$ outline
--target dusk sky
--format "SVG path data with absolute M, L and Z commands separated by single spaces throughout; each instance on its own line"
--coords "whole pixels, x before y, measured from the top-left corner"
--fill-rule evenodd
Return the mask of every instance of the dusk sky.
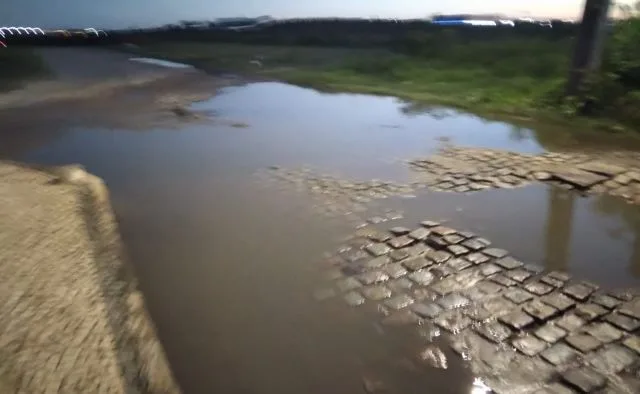
M 406 18 L 423 17 L 436 13 L 502 13 L 520 16 L 526 15 L 568 18 L 578 18 L 584 0 L 537 0 L 533 1 L 491 0 L 338 0 L 307 1 L 303 0 L 122 0 L 99 1 L 77 0 L 2 0 L 8 5 L 0 5 L 0 26 L 20 25 L 46 28 L 63 27 L 85 27 L 116 28 L 154 25 L 175 22 L 185 19 L 190 20 L 208 20 L 220 17 L 270 15 L 274 17 L 303 17 L 330 16 L 347 17 L 372 16 Z

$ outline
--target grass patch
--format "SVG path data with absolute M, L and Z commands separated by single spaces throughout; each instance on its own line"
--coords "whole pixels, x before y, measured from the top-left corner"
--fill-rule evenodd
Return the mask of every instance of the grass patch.
M 46 78 L 49 74 L 49 70 L 40 56 L 36 53 L 34 49 L 26 47 L 10 47 L 6 48 L 0 48 L 0 70 L 3 70 L 0 74 L 0 91 L 7 91 L 17 89 L 23 86 L 25 82 L 32 80 Z
M 552 119 L 576 119 L 581 111 L 560 99 L 568 71 L 573 42 L 571 37 L 533 37 L 522 36 L 474 40 L 464 37 L 443 35 L 439 37 L 431 36 L 415 37 L 393 47 L 365 48 L 294 46 L 280 46 L 194 42 L 160 42 L 144 44 L 135 51 L 142 55 L 187 63 L 211 72 L 229 72 L 266 77 L 321 90 L 388 95 L 420 102 L 446 105 L 481 113 L 505 114 Z M 635 127 L 635 112 L 630 110 L 640 96 L 634 92 L 623 94 L 617 91 L 615 101 L 624 105 L 600 101 L 597 113 L 580 119 L 592 126 L 618 131 Z

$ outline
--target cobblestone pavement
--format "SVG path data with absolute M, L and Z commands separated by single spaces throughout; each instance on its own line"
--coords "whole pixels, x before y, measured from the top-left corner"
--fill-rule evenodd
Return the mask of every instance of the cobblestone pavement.
M 0 393 L 173 393 L 178 391 L 151 323 L 146 313 L 141 293 L 137 290 L 135 281 L 124 264 L 115 224 L 104 193 L 86 186 L 93 177 L 77 167 L 69 167 L 59 172 L 41 171 L 14 163 L 0 163 L 0 314 Z
M 417 179 L 407 183 L 378 180 L 351 180 L 307 168 L 291 169 L 274 166 L 259 175 L 267 175 L 269 179 L 279 181 L 287 188 L 311 193 L 318 212 L 331 216 L 356 215 L 365 212 L 370 204 L 393 196 L 413 197 L 415 192 L 426 189 L 441 192 L 473 193 L 488 189 L 523 187 L 534 182 L 541 182 L 573 191 L 582 195 L 608 194 L 622 198 L 629 203 L 640 204 L 640 155 L 632 152 L 568 153 L 547 153 L 535 155 L 488 149 L 446 146 L 437 153 L 429 157 L 408 161 Z
M 573 189 L 579 192 L 593 194 L 606 193 L 623 198 L 632 203 L 640 203 L 640 155 L 632 152 L 568 153 L 554 153 L 550 152 L 538 155 L 525 154 L 489 149 L 456 147 L 450 146 L 443 149 L 437 154 L 427 158 L 413 160 L 409 163 L 413 169 L 426 175 L 422 185 L 438 191 L 469 192 L 492 188 L 511 188 L 526 185 L 534 181 L 549 183 L 568 189 Z
M 597 284 L 575 279 L 563 272 L 542 270 L 539 266 L 524 263 L 480 236 L 446 227 L 434 221 L 425 221 L 415 228 L 394 227 L 382 229 L 372 225 L 358 229 L 351 239 L 326 261 L 328 287 L 317 291 L 316 297 L 320 300 L 341 296 L 352 308 L 373 302 L 383 314 L 382 324 L 417 324 L 430 330 L 432 338 L 444 332 L 454 351 L 467 362 L 473 371 L 496 393 L 568 393 L 583 392 L 614 393 L 640 393 L 640 289 L 600 290 Z M 421 355 L 435 366 L 447 365 L 443 352 L 434 346 Z

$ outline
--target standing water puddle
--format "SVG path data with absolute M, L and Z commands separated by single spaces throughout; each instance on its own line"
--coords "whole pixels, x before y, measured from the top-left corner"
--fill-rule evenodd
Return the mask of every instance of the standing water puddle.
M 420 364 L 418 355 L 428 343 L 421 336 L 373 325 L 370 316 L 349 310 L 342 302 L 318 303 L 311 295 L 319 281 L 316 265 L 325 252 L 335 249 L 342 238 L 354 230 L 347 221 L 329 219 L 310 210 L 311 201 L 292 190 L 265 187 L 254 174 L 274 164 L 286 168 L 312 167 L 320 172 L 356 180 L 385 179 L 408 183 L 413 175 L 404 161 L 433 153 L 443 142 L 537 154 L 553 147 L 533 132 L 446 109 L 424 114 L 391 98 L 344 94 L 330 95 L 277 83 L 263 83 L 227 89 L 223 94 L 192 106 L 247 125 L 244 129 L 216 123 L 185 124 L 180 130 L 137 131 L 89 123 L 90 110 L 42 112 L 37 119 L 16 113 L 0 115 L 0 124 L 12 126 L 0 136 L 2 158 L 49 164 L 80 163 L 107 182 L 128 248 L 175 372 L 186 393 L 345 393 L 372 392 L 383 384 L 400 393 L 422 393 L 427 386 L 434 393 L 463 393 L 472 390 L 473 378 L 460 362 L 450 362 L 445 370 Z M 536 185 L 518 189 L 485 191 L 469 195 L 420 191 L 413 199 L 391 198 L 377 202 L 372 209 L 394 209 L 405 214 L 392 224 L 412 226 L 425 219 L 448 220 L 452 227 L 478 232 L 523 260 L 566 271 L 609 287 L 640 284 L 640 217 L 638 209 L 610 196 L 583 198 L 562 190 Z

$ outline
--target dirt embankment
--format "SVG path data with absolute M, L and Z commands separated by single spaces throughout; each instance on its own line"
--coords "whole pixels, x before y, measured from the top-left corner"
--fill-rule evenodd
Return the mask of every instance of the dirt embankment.
M 204 73 L 190 67 L 184 68 L 174 68 L 154 64 L 132 61 L 129 54 L 101 48 L 40 48 L 38 51 L 49 70 L 50 78 L 26 83 L 22 89 L 0 93 L 0 109 L 17 108 L 55 101 L 92 98 L 97 98 L 123 89 L 158 84 L 168 84 L 179 85 L 191 80 L 204 79 Z
M 180 393 L 144 303 L 144 299 L 126 257 L 109 201 L 107 190 L 102 181 L 76 165 L 53 168 L 36 167 L 10 162 L 0 162 L 0 242 L 3 246 L 0 256 L 0 392 L 51 392 L 78 393 L 97 392 L 130 393 Z

